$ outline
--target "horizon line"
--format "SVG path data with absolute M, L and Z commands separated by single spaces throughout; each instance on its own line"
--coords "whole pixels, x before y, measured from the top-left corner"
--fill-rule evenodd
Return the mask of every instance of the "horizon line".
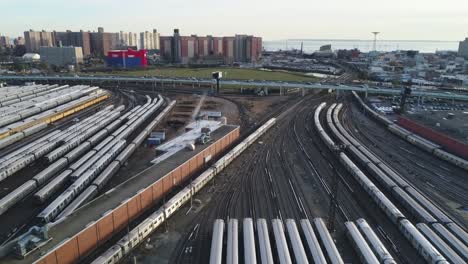
M 351 39 L 353 38 L 347 39 L 343 39 L 335 38 L 337 39 L 331 38 L 321 38 L 317 39 L 311 38 L 291 38 L 289 39 L 264 39 L 264 41 L 311 41 L 309 40 L 318 41 L 369 41 L 373 42 L 373 39 Z M 398 39 L 378 39 L 377 42 L 382 41 L 403 42 L 460 42 L 464 40 L 420 40 L 422 39 L 416 40 L 412 40 L 406 39 L 408 40 Z

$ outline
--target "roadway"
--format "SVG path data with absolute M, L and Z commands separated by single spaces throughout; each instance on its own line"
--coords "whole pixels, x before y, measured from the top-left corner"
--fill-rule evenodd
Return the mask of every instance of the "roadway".
M 0 81 L 22 81 L 27 82 L 31 81 L 50 82 L 76 82 L 97 84 L 107 82 L 112 82 L 118 84 L 132 83 L 139 84 L 169 85 L 189 85 L 193 87 L 198 86 L 215 85 L 215 81 L 211 79 L 181 78 L 138 77 L 106 76 L 37 76 L 29 75 L 23 76 L 9 75 L 0 75 Z M 220 85 L 224 86 L 253 87 L 285 89 L 292 89 L 297 88 L 311 90 L 324 90 L 353 91 L 362 92 L 369 94 L 401 95 L 401 89 L 382 88 L 363 86 L 355 86 L 336 84 L 325 84 L 317 83 L 269 81 L 235 80 L 222 80 Z M 453 100 L 468 101 L 468 95 L 452 92 L 439 92 L 420 89 L 422 90 L 413 90 L 411 96 L 445 99 Z

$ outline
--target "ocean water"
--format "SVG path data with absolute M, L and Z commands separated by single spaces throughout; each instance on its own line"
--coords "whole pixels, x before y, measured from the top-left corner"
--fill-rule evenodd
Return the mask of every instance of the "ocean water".
M 263 41 L 263 46 L 265 50 L 270 51 L 301 49 L 301 43 L 303 43 L 303 48 L 304 52 L 309 53 L 319 50 L 320 46 L 324 45 L 331 44 L 333 50 L 344 49 L 352 49 L 357 48 L 363 52 L 367 52 L 373 50 L 373 40 L 328 40 L 324 39 L 316 40 L 309 39 L 299 40 L 293 40 L 267 41 Z M 378 40 L 376 47 L 378 51 L 412 50 L 419 50 L 420 52 L 433 53 L 437 51 L 457 51 L 458 49 L 459 42 L 455 41 L 415 41 L 393 40 Z

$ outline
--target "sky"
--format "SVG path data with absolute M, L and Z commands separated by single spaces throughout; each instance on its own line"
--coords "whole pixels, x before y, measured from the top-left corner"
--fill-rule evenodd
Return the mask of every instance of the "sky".
M 468 0 L 286 0 L 140 0 L 128 1 L 118 0 L 0 0 L 0 34 L 12 37 L 21 36 L 28 29 L 52 31 L 75 30 L 79 29 L 97 31 L 97 26 L 102 26 L 108 32 L 128 31 L 135 32 L 156 29 L 163 35 L 171 35 L 174 28 L 179 28 L 182 35 L 216 35 L 225 36 L 237 34 L 251 34 L 262 37 L 266 40 L 305 39 L 372 39 L 371 31 L 381 31 L 379 38 L 389 40 L 435 40 L 458 41 L 468 37 Z

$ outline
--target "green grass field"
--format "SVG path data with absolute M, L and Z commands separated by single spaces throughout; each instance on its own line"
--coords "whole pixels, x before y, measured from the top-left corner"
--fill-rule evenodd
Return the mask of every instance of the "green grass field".
M 305 75 L 301 73 L 297 73 L 278 71 L 266 71 L 253 69 L 231 68 L 222 68 L 161 68 L 144 70 L 126 71 L 117 71 L 105 73 L 92 73 L 95 75 L 110 75 L 133 76 L 147 76 L 170 77 L 180 77 L 211 78 L 211 73 L 215 71 L 219 71 L 223 72 L 223 79 L 256 80 L 286 81 L 312 82 L 317 79 L 314 77 Z

